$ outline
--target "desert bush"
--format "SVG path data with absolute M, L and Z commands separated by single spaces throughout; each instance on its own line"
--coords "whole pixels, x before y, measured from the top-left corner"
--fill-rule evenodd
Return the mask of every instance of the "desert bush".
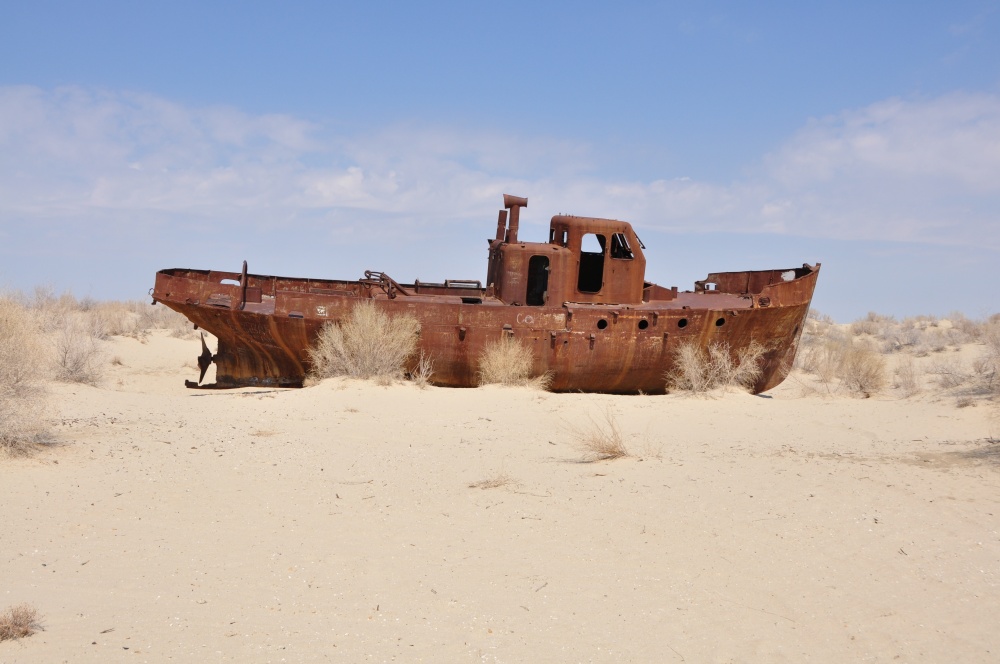
M 918 374 L 912 357 L 904 354 L 896 364 L 894 372 L 894 387 L 900 391 L 904 397 L 909 397 L 919 392 L 919 383 Z
M 0 642 L 7 640 L 17 639 L 27 637 L 42 629 L 40 622 L 40 616 L 35 608 L 27 604 L 21 604 L 9 608 L 0 613 Z
M 533 365 L 533 354 L 531 349 L 519 340 L 509 335 L 505 335 L 497 340 L 487 343 L 479 359 L 479 385 L 498 384 L 508 386 L 527 386 L 546 390 L 552 378 L 547 374 L 532 377 Z
M 807 349 L 800 368 L 815 375 L 820 382 L 827 385 L 836 382 L 841 389 L 851 394 L 867 397 L 881 390 L 887 382 L 885 359 L 874 350 L 870 342 L 858 341 L 845 336 L 832 336 Z
M 951 324 L 951 328 L 955 333 L 965 340 L 961 343 L 968 343 L 981 340 L 988 324 L 984 322 L 970 319 L 960 312 L 954 312 L 948 317 Z
M 411 315 L 400 315 L 392 316 L 376 306 L 372 300 L 358 302 L 340 324 L 328 323 L 323 327 L 313 347 L 308 350 L 311 363 L 310 375 L 316 379 L 343 376 L 359 378 L 381 378 L 389 381 L 403 377 L 405 363 L 414 355 L 420 328 L 419 321 Z
M 877 337 L 882 343 L 882 352 L 887 353 L 900 352 L 914 347 L 921 342 L 922 336 L 921 330 L 905 322 L 901 324 L 887 326 L 878 333 Z
M 851 394 L 867 398 L 881 391 L 886 385 L 886 362 L 882 356 L 866 344 L 853 342 L 845 345 L 842 350 L 842 354 L 837 365 L 837 374 L 843 387 Z
M 971 377 L 962 364 L 962 363 L 955 359 L 942 359 L 931 362 L 926 369 L 927 373 L 936 376 L 938 385 L 945 389 L 951 389 L 957 387 L 966 383 Z
M 45 438 L 44 416 L 46 401 L 42 379 L 47 367 L 46 349 L 39 339 L 40 331 L 37 320 L 29 310 L 13 299 L 0 297 L 0 452 L 11 455 L 26 454 Z
M 150 331 L 160 329 L 168 330 L 175 337 L 191 337 L 195 336 L 192 324 L 182 315 L 162 305 L 152 305 L 147 301 L 129 300 L 127 301 L 109 301 L 97 303 L 89 312 L 94 320 L 95 331 L 105 335 L 95 334 L 99 339 L 109 336 L 123 336 L 145 341 Z
M 865 334 L 875 336 L 895 322 L 894 317 L 881 315 L 874 312 L 869 312 L 865 318 L 854 321 L 851 325 L 851 332 L 855 335 L 861 335 Z
M 421 351 L 415 367 L 410 373 L 409 377 L 416 385 L 422 389 L 429 385 L 434 372 L 433 367 L 433 358 Z
M 980 357 L 975 360 L 973 367 L 980 382 L 987 391 L 996 394 L 1000 394 L 1000 315 L 995 315 L 982 327 L 981 340 L 985 347 Z
M 186 337 L 195 336 L 191 323 L 182 315 L 164 306 L 152 306 L 147 300 L 98 301 L 88 297 L 78 300 L 70 293 L 56 295 L 50 286 L 36 287 L 32 295 L 18 294 L 15 299 L 35 314 L 43 332 L 54 332 L 62 329 L 72 322 L 78 326 L 89 330 L 92 336 L 98 339 L 105 339 L 111 336 L 126 336 L 143 340 L 148 331 L 156 329 L 169 330 L 173 336 Z
M 713 343 L 705 350 L 693 343 L 685 344 L 678 347 L 674 354 L 674 368 L 665 376 L 668 389 L 695 392 L 706 392 L 713 389 L 734 387 L 751 390 L 761 375 L 761 362 L 766 349 L 762 344 L 753 341 L 733 353 L 727 343 Z
M 835 324 L 834 319 L 830 316 L 821 312 L 814 308 L 811 308 L 807 314 L 807 321 L 814 321 L 819 324 L 824 325 L 831 325 Z
M 99 339 L 92 328 L 77 321 L 68 320 L 63 328 L 57 331 L 55 339 L 55 377 L 58 381 L 97 385 L 105 373 L 107 358 Z

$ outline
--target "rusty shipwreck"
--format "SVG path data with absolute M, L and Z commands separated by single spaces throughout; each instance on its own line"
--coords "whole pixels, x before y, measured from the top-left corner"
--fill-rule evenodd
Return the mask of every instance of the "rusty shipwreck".
M 419 350 L 433 358 L 433 384 L 460 387 L 477 385 L 478 360 L 486 344 L 504 335 L 512 336 L 533 349 L 535 375 L 551 372 L 551 390 L 620 393 L 662 393 L 679 345 L 725 343 L 734 352 L 755 340 L 766 347 L 761 374 L 752 391 L 759 393 L 780 384 L 790 369 L 821 265 L 772 270 L 711 273 L 687 292 L 646 282 L 644 247 L 628 222 L 564 215 L 552 216 L 547 243 L 519 240 L 519 214 L 528 199 L 505 195 L 495 237 L 489 241 L 487 281 L 447 280 L 442 283 L 398 283 L 384 273 L 368 271 L 359 281 L 341 281 L 248 274 L 245 261 L 241 272 L 169 268 L 158 272 L 151 296 L 218 338 L 218 349 L 214 356 L 202 342 L 199 384 L 211 362 L 216 363 L 216 387 L 301 386 L 309 367 L 308 349 L 325 324 L 342 320 L 359 301 L 372 300 L 390 314 L 408 313 L 420 320 Z

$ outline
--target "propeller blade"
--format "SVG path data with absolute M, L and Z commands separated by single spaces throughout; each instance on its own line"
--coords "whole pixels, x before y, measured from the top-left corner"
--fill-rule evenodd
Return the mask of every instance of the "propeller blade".
M 200 374 L 198 384 L 202 382 L 209 367 L 214 360 L 214 357 L 206 344 L 204 331 L 201 335 L 202 354 L 197 359 L 197 363 L 200 369 Z

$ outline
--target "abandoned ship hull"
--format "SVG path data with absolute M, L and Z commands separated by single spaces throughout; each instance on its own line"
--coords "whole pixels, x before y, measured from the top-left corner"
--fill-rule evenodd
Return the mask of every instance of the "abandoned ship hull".
M 433 360 L 433 384 L 467 388 L 478 384 L 479 358 L 487 344 L 507 334 L 533 349 L 533 375 L 551 374 L 551 390 L 620 393 L 663 393 L 679 347 L 690 342 L 704 349 L 721 342 L 735 351 L 755 341 L 766 347 L 761 376 L 752 390 L 759 393 L 780 384 L 791 368 L 820 267 L 807 265 L 796 269 L 711 274 L 691 292 L 673 291 L 646 283 L 644 300 L 628 304 L 589 302 L 514 306 L 471 284 L 399 284 L 380 274 L 357 281 L 312 280 L 203 270 L 171 269 L 158 271 L 152 299 L 174 309 L 219 339 L 215 356 L 217 387 L 265 386 L 300 386 L 310 368 L 308 349 L 313 345 L 323 325 L 343 320 L 357 303 L 370 300 L 391 315 L 411 314 L 421 322 L 418 349 Z

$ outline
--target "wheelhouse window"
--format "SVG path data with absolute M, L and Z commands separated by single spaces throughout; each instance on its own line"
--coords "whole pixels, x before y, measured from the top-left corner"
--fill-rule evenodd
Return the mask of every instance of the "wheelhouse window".
M 600 291 L 603 285 L 603 274 L 605 254 L 605 249 L 607 242 L 604 235 L 588 233 L 582 237 L 581 245 L 580 264 L 578 279 L 578 291 L 586 293 L 596 293 Z
M 633 253 L 626 237 L 623 233 L 616 233 L 612 235 L 610 250 L 611 258 L 629 260 L 633 259 Z

